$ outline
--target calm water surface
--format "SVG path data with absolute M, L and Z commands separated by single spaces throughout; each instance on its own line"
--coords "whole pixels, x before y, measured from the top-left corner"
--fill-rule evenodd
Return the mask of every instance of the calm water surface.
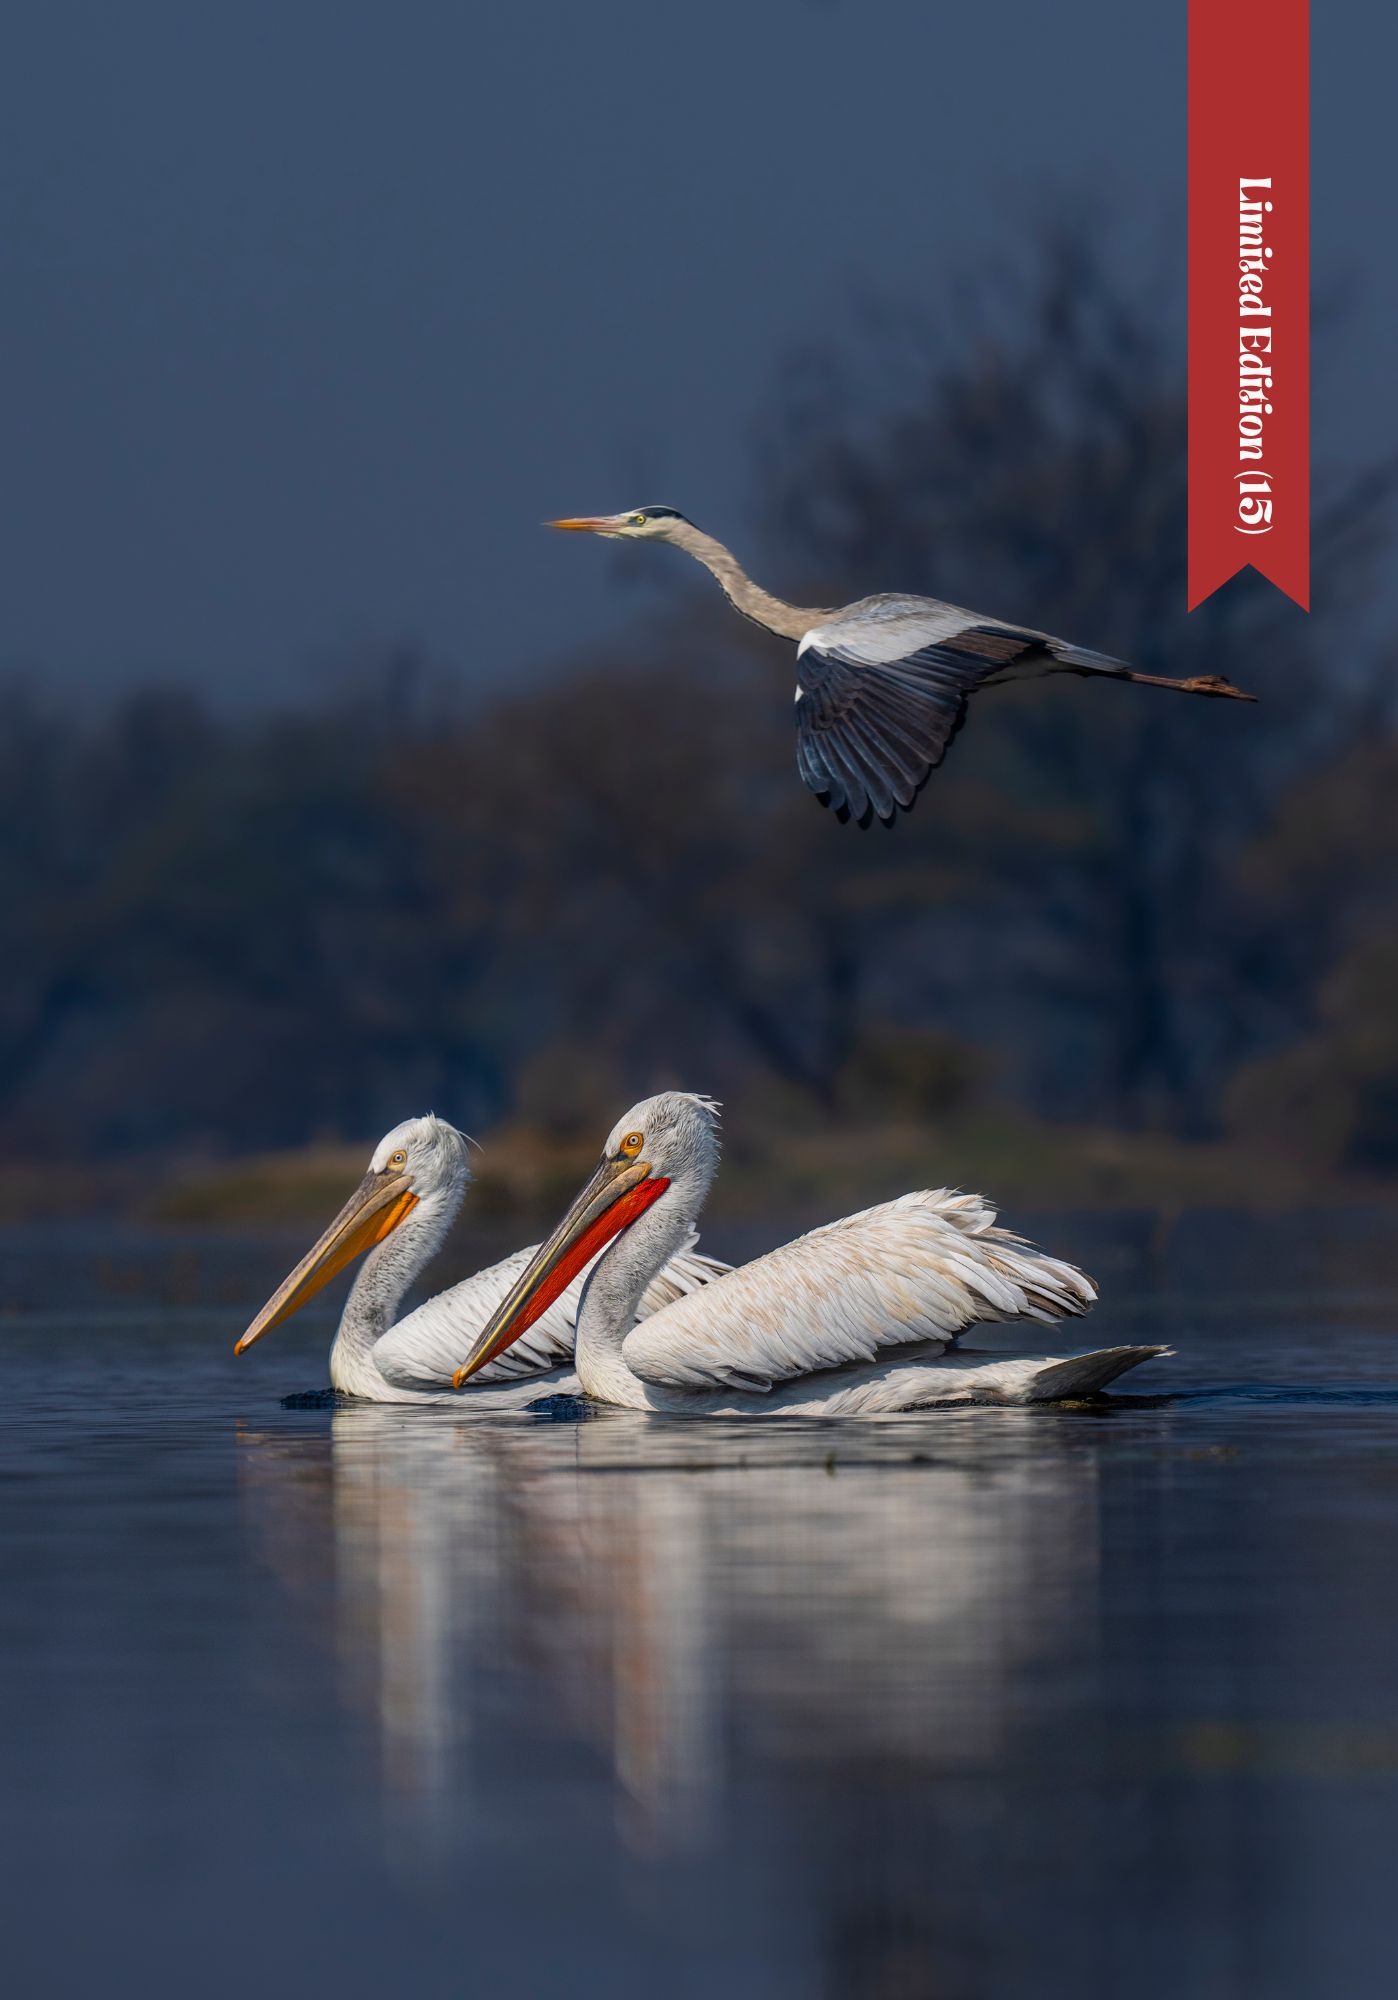
M 1098 1408 L 958 1412 L 841 1426 L 519 1418 L 281 1404 L 324 1383 L 325 1322 L 294 1322 L 235 1365 L 231 1340 L 300 1247 L 91 1231 L 0 1238 L 0 1809 L 5 1990 L 18 1995 L 335 1995 L 903 1996 L 1388 1996 L 1398 1987 L 1398 1253 L 1382 1221 L 1198 1217 L 1173 1227 L 1060 1220 L 1051 1239 L 1104 1277 L 1099 1338 L 1169 1339 L 1179 1351 Z

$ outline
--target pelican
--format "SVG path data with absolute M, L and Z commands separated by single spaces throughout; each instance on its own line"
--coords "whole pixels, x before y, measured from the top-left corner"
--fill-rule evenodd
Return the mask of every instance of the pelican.
M 408 1289 L 441 1246 L 461 1207 L 471 1177 L 466 1136 L 434 1114 L 404 1121 L 380 1140 L 361 1183 L 317 1242 L 274 1293 L 235 1345 L 238 1356 L 288 1318 L 362 1253 L 369 1253 L 346 1302 L 329 1356 L 330 1382 L 337 1391 L 379 1403 L 460 1402 L 452 1393 L 452 1375 L 493 1310 L 537 1253 L 532 1245 L 429 1299 L 399 1321 L 394 1318 Z M 522 1408 L 545 1393 L 581 1393 L 570 1363 L 580 1282 L 556 1288 L 548 1307 L 536 1316 L 527 1342 L 484 1372 L 478 1392 L 483 1408 Z M 643 1288 L 638 1312 L 654 1310 L 730 1267 L 692 1252 L 693 1238 L 657 1267 L 654 1282 Z
M 1220 675 L 1175 680 L 1138 671 L 1119 659 L 1070 644 L 1045 632 L 1000 621 L 929 597 L 879 593 L 837 609 L 798 608 L 766 592 L 751 580 L 728 549 L 673 508 L 651 506 L 615 515 L 562 518 L 546 526 L 616 538 L 667 542 L 685 550 L 713 574 L 731 603 L 747 619 L 797 644 L 797 764 L 804 783 L 841 819 L 867 826 L 875 815 L 890 825 L 900 809 L 907 811 L 965 720 L 969 695 L 984 687 L 1057 673 L 1106 677 L 1213 697 L 1255 700 Z
M 1004 1229 L 983 1199 L 948 1190 L 914 1192 L 815 1230 L 637 1321 L 649 1287 L 692 1236 L 718 1164 L 717 1105 L 701 1096 L 669 1091 L 638 1103 L 614 1128 L 592 1175 L 555 1231 L 528 1260 L 479 1333 L 453 1380 L 458 1388 L 529 1333 L 590 1264 L 576 1316 L 575 1365 L 583 1393 L 604 1403 L 660 1413 L 826 1417 L 905 1411 L 970 1402 L 1034 1403 L 1093 1393 L 1130 1368 L 1169 1349 L 1122 1345 L 1061 1359 L 948 1356 L 961 1331 L 974 1323 L 1053 1320 L 1086 1312 L 1097 1296 L 1091 1279 Z

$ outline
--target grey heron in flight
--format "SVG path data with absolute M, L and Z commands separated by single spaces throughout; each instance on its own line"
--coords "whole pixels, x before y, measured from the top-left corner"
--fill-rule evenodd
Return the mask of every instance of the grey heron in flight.
M 797 758 L 803 782 L 841 818 L 867 826 L 875 815 L 887 824 L 911 805 L 965 720 L 969 695 L 984 687 L 1057 673 L 1118 679 L 1200 695 L 1255 700 L 1221 676 L 1208 675 L 1179 680 L 1144 673 L 1113 657 L 1068 643 L 1045 632 L 997 620 L 924 596 L 880 593 L 836 609 L 798 608 L 766 592 L 751 580 L 728 549 L 671 507 L 651 506 L 613 515 L 565 518 L 546 523 L 553 528 L 617 538 L 666 542 L 685 550 L 713 574 L 733 606 L 754 623 L 797 644 Z
M 717 1106 L 707 1098 L 670 1090 L 635 1105 L 613 1128 L 596 1169 L 554 1232 L 530 1259 L 480 1330 L 452 1380 L 459 1389 L 536 1327 L 589 1268 L 576 1314 L 575 1365 L 583 1393 L 600 1403 L 669 1414 L 824 1417 L 875 1414 L 970 1403 L 1036 1403 L 1096 1393 L 1125 1371 L 1170 1350 L 1157 1346 L 1117 1346 L 1060 1358 L 951 1354 L 959 1335 L 972 1325 L 1012 1321 L 1051 1322 L 1088 1311 L 1097 1291 L 1086 1275 L 997 1225 L 995 1211 L 981 1198 L 947 1190 L 914 1192 L 817 1229 L 641 1318 L 648 1291 L 692 1237 L 718 1165 Z
M 461 1208 L 471 1178 L 467 1139 L 457 1128 L 431 1114 L 402 1122 L 379 1141 L 364 1178 L 340 1212 L 251 1323 L 234 1348 L 239 1355 L 298 1310 L 358 1256 L 365 1259 L 345 1306 L 330 1353 L 329 1376 L 336 1391 L 363 1399 L 392 1403 L 459 1402 L 451 1390 L 452 1376 L 492 1313 L 536 1253 L 535 1245 L 521 1250 L 398 1316 L 403 1297 L 440 1248 Z M 475 1403 L 484 1410 L 521 1408 L 549 1393 L 579 1394 L 571 1356 L 580 1284 L 561 1290 L 526 1342 L 483 1376 Z M 653 1310 L 730 1268 L 695 1251 L 691 1238 L 647 1290 L 640 1311 Z

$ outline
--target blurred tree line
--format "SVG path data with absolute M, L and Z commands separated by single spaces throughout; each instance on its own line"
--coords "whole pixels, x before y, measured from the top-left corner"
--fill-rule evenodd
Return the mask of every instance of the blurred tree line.
M 1250 573 L 1185 617 L 1185 384 L 1154 305 L 1116 290 L 1085 229 L 1049 234 L 1015 287 L 958 299 L 950 329 L 884 318 L 845 354 L 795 356 L 756 457 L 770 546 L 752 566 L 799 601 L 836 603 L 877 588 L 921 590 L 1047 627 L 1169 675 L 1222 671 L 1263 697 L 1256 708 L 1068 679 L 981 695 L 947 765 L 896 830 L 841 828 L 803 792 L 794 770 L 789 649 L 735 620 L 704 578 L 667 556 L 675 596 L 610 655 L 573 659 L 546 690 L 466 709 L 446 676 L 407 654 L 346 672 L 334 697 L 282 714 L 227 719 L 187 694 L 150 689 L 92 717 L 11 686 L 2 745 L 4 990 L 0 1005 L 0 1141 L 12 1159 L 265 1148 L 330 1136 L 365 1137 L 428 1105 L 482 1129 L 512 1114 L 564 1132 L 605 1122 L 629 1095 L 673 1080 L 746 1101 L 760 1120 L 923 1119 L 1001 1101 L 1043 1117 L 1289 1147 L 1321 1170 L 1398 1168 L 1398 946 L 1390 920 L 1398 878 L 1398 740 L 1389 657 L 1363 618 L 1387 539 L 1391 467 L 1369 467 L 1316 490 L 1316 613 L 1308 619 Z

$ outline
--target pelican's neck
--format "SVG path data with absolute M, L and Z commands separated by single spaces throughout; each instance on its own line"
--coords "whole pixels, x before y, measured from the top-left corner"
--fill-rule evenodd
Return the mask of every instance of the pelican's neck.
M 653 1399 L 644 1383 L 630 1369 L 622 1353 L 623 1341 L 637 1321 L 643 1293 L 669 1262 L 693 1240 L 710 1175 L 687 1187 L 678 1180 L 602 1254 L 588 1277 L 580 1299 L 575 1332 L 575 1366 L 583 1394 L 613 1405 L 649 1407 Z
M 799 640 L 811 627 L 830 614 L 823 610 L 796 607 L 762 590 L 748 576 L 731 552 L 713 537 L 686 522 L 675 522 L 667 539 L 686 550 L 713 574 L 731 603 L 743 615 L 768 630 L 792 640 Z
M 353 1377 L 372 1363 L 373 1346 L 393 1324 L 405 1294 L 442 1245 L 459 1210 L 465 1191 L 464 1180 L 423 1196 L 394 1231 L 367 1255 L 347 1298 L 329 1358 L 332 1385 L 350 1393 L 361 1393 Z

